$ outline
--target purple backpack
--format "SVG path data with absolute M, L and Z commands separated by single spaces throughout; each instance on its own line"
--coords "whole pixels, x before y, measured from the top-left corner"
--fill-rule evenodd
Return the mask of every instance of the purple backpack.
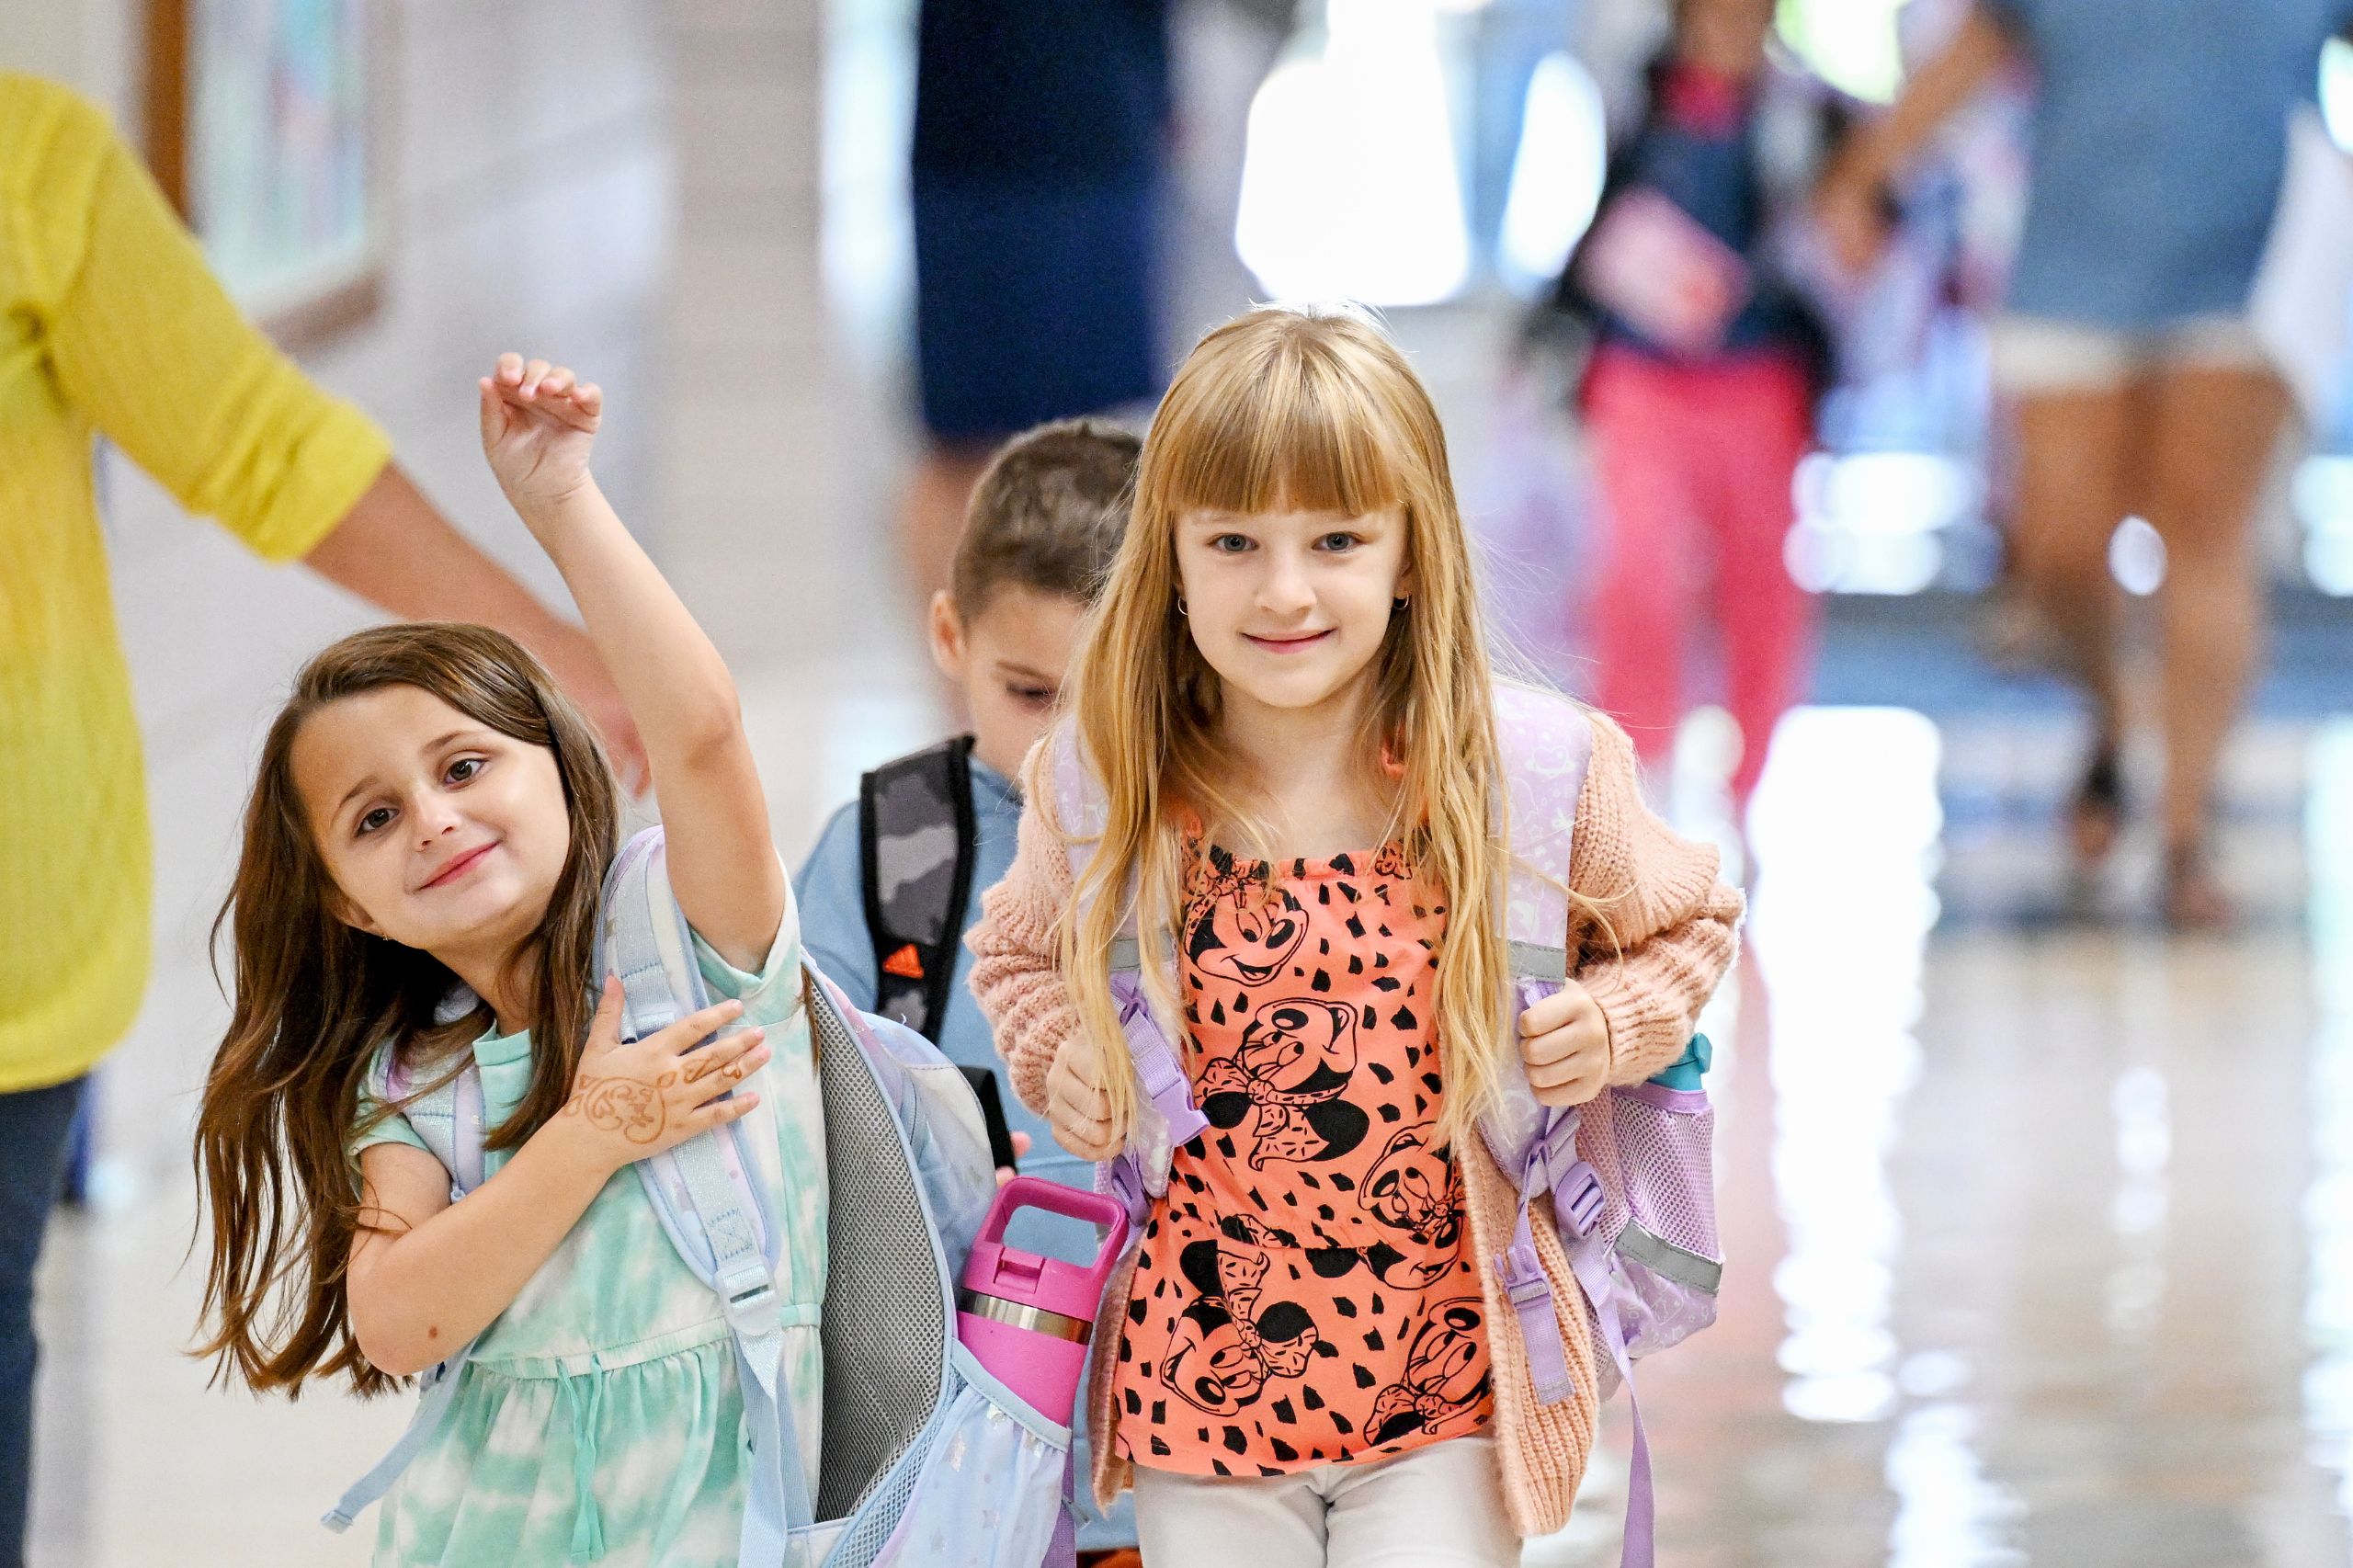
M 1722 1268 L 1712 1186 L 1712 1111 L 1702 1085 L 1711 1046 L 1698 1035 L 1678 1062 L 1643 1085 L 1609 1088 L 1586 1106 L 1558 1110 L 1539 1105 L 1523 1074 L 1510 1074 L 1506 1103 L 1482 1122 L 1482 1135 L 1501 1169 L 1518 1182 L 1519 1207 L 1512 1244 L 1490 1259 L 1523 1330 L 1535 1400 L 1549 1404 L 1569 1397 L 1573 1387 L 1550 1284 L 1535 1250 L 1533 1200 L 1550 1193 L 1554 1221 L 1583 1293 L 1595 1345 L 1607 1347 L 1600 1396 L 1623 1381 L 1632 1407 L 1634 1438 L 1622 1564 L 1645 1568 L 1654 1562 L 1654 1504 L 1647 1439 L 1633 1395 L 1631 1360 L 1669 1346 L 1712 1323 Z M 1593 732 L 1586 711 L 1564 698 L 1519 687 L 1497 687 L 1496 723 L 1508 793 L 1510 852 L 1506 916 L 1513 993 L 1498 1004 L 1498 1027 L 1516 1035 L 1518 1013 L 1560 990 L 1569 975 L 1567 882 L 1576 809 L 1590 759 Z M 1098 1168 L 1098 1187 L 1125 1203 L 1140 1239 L 1154 1199 L 1165 1193 L 1173 1151 L 1206 1130 L 1175 1041 L 1183 1038 L 1182 1021 L 1164 1017 L 1147 991 L 1132 906 L 1109 955 L 1110 980 L 1142 1095 L 1137 1125 L 1121 1154 Z M 1067 720 L 1050 737 L 1057 819 L 1077 886 L 1107 820 L 1103 790 Z M 1162 994 L 1177 995 L 1173 951 L 1154 954 Z

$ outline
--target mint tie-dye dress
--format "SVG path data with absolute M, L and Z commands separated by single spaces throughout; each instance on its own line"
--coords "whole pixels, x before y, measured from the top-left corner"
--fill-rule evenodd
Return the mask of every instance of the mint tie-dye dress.
M 381 1504 L 375 1563 L 499 1568 L 592 1562 L 608 1568 L 704 1568 L 735 1564 L 746 1488 L 747 1437 L 733 1347 L 717 1297 L 678 1258 L 632 1167 L 608 1183 L 563 1244 L 483 1335 L 462 1371 L 449 1418 Z M 783 1370 L 814 1494 L 823 1368 L 818 1323 L 825 1282 L 826 1184 L 823 1117 L 801 984 L 798 921 L 790 909 L 762 971 L 736 971 L 697 937 L 696 956 L 713 999 L 741 998 L 745 1024 L 767 1027 L 773 1058 L 749 1081 L 763 1101 L 743 1122 L 759 1156 L 785 1235 L 777 1281 L 787 1326 Z M 472 1048 L 483 1076 L 485 1126 L 495 1126 L 517 1106 L 530 1078 L 529 1031 L 483 1037 Z M 354 1152 L 381 1142 L 427 1147 L 404 1116 L 393 1114 L 356 1142 Z M 388 1060 L 379 1060 L 370 1090 L 381 1096 Z M 494 1176 L 506 1155 L 490 1153 L 484 1173 Z

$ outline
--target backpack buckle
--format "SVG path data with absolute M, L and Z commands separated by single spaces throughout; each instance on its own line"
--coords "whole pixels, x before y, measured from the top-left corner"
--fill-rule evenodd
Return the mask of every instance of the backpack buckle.
M 1531 1243 L 1514 1243 L 1495 1256 L 1495 1265 L 1505 1292 L 1517 1310 L 1550 1297 L 1552 1290 L 1551 1282 L 1543 1271 L 1539 1255 Z
M 1150 1198 L 1145 1187 L 1140 1164 L 1131 1153 L 1123 1152 L 1104 1165 L 1103 1193 L 1121 1202 L 1129 1214 L 1133 1233 L 1140 1236 L 1150 1210 Z
M 756 1339 L 779 1332 L 782 1325 L 781 1303 L 771 1281 L 764 1278 L 748 1289 L 733 1294 L 723 1294 L 724 1314 L 732 1331 L 741 1339 Z
M 1605 1207 L 1605 1196 L 1597 1171 L 1588 1164 L 1581 1160 L 1573 1165 L 1553 1188 L 1555 1216 L 1559 1222 L 1581 1239 L 1589 1234 L 1601 1221 Z

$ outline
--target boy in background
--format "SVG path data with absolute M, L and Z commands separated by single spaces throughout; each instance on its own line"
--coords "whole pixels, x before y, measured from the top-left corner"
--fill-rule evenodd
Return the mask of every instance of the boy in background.
M 928 632 L 935 663 L 965 697 L 972 731 L 880 767 L 863 778 L 858 800 L 835 812 L 795 881 L 804 943 L 811 959 L 861 1008 L 895 1018 L 927 1036 L 972 1078 L 985 1105 L 995 1102 L 1006 1132 L 1029 1134 L 1022 1174 L 1091 1189 L 1092 1166 L 1061 1151 L 1042 1121 L 1018 1104 L 966 979 L 972 960 L 961 937 L 980 915 L 982 896 L 1011 866 L 1021 804 L 1014 779 L 1053 709 L 1082 620 L 1120 541 L 1140 446 L 1136 437 L 1104 422 L 1073 419 L 1042 426 L 1013 439 L 996 453 L 975 487 L 948 587 L 931 598 Z M 1099 1244 L 1092 1225 L 1025 1210 L 1007 1232 L 1013 1245 L 1075 1261 L 1093 1259 Z M 1078 1543 L 1087 1555 L 1135 1545 L 1131 1505 L 1123 1498 L 1110 1519 L 1098 1516 L 1080 1487 Z

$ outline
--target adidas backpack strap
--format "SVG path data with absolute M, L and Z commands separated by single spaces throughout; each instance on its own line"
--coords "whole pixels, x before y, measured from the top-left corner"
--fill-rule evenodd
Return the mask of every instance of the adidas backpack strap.
M 858 808 L 860 877 L 866 921 L 875 953 L 876 1013 L 905 1025 L 937 1044 L 946 1014 L 973 873 L 977 828 L 972 797 L 970 760 L 974 737 L 965 735 L 888 763 L 862 777 Z

